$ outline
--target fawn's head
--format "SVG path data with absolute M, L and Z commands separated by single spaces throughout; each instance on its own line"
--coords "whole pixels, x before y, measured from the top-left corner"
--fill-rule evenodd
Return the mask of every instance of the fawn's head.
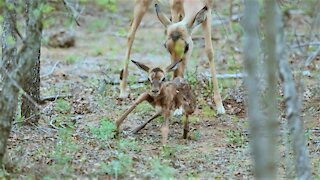
M 192 49 L 192 44 L 191 33 L 194 28 L 198 25 L 202 23 L 206 18 L 206 13 L 208 9 L 206 6 L 199 11 L 193 18 L 189 19 L 185 18 L 180 21 L 175 23 L 171 22 L 167 16 L 162 12 L 161 13 L 160 8 L 157 4 L 155 5 L 157 16 L 161 23 L 165 26 L 166 30 L 166 40 L 164 44 L 164 46 L 168 51 L 171 55 L 171 60 L 172 62 L 185 58 L 186 54 L 190 51 L 191 53 Z
M 181 60 L 175 62 L 168 66 L 164 69 L 158 67 L 152 68 L 150 68 L 146 65 L 142 63 L 132 60 L 131 60 L 134 64 L 138 66 L 139 68 L 148 73 L 148 77 L 149 81 L 151 84 L 151 89 L 149 90 L 149 94 L 154 97 L 158 96 L 160 94 L 163 83 L 166 81 L 166 73 L 169 72 L 176 70 L 176 69 L 181 61 Z

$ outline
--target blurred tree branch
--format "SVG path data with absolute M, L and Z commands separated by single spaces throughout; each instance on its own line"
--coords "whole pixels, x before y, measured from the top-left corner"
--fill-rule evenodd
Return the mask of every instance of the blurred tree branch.
M 80 24 L 78 20 L 78 19 L 80 15 L 80 14 L 73 5 L 66 0 L 62 0 L 64 5 L 65 5 L 66 8 L 70 11 L 73 18 L 78 26 L 80 26 Z

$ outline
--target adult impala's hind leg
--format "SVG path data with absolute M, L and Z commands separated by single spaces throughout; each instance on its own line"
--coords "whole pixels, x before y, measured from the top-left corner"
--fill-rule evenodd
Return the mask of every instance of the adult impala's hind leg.
M 214 88 L 214 99 L 216 106 L 218 114 L 224 114 L 225 112 L 225 110 L 222 101 L 219 91 L 218 85 L 218 81 L 216 75 L 216 71 L 213 58 L 214 56 L 213 48 L 211 38 L 211 9 L 208 9 L 206 21 L 202 22 L 202 26 L 205 39 L 205 48 L 208 58 L 210 65 L 210 69 L 211 77 Z
M 125 59 L 124 67 L 121 73 L 120 78 L 121 82 L 120 83 L 120 93 L 119 97 L 122 98 L 127 98 L 129 94 L 128 95 L 127 83 L 128 71 L 128 67 L 131 51 L 132 46 L 134 39 L 136 31 L 141 22 L 141 21 L 147 10 L 152 1 L 153 0 L 136 0 L 135 3 L 133 19 L 131 24 L 129 30 L 127 38 L 127 49 Z

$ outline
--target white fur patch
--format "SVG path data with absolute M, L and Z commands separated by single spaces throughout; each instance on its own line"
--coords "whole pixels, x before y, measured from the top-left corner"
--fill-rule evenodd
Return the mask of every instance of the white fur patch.
M 184 110 L 181 105 L 179 108 L 174 111 L 173 115 L 176 117 L 181 117 L 183 115 L 184 111 Z

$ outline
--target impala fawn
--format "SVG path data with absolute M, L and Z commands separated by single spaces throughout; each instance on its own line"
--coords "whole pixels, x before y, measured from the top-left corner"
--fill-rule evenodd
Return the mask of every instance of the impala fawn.
M 211 12 L 212 0 L 155 0 L 155 6 L 157 15 L 159 20 L 166 27 L 166 38 L 164 46 L 170 54 L 171 60 L 172 63 L 178 60 L 182 59 L 182 62 L 178 69 L 174 71 L 174 77 L 183 77 L 184 72 L 187 61 L 190 59 L 193 47 L 193 42 L 191 37 L 192 31 L 196 26 L 201 25 L 203 30 L 205 42 L 205 49 L 210 65 L 211 80 L 212 80 L 214 91 L 214 100 L 218 114 L 224 114 L 225 111 L 219 91 L 214 62 L 214 53 L 211 38 Z M 134 39 L 136 31 L 145 13 L 153 0 L 136 0 L 135 2 L 133 19 L 128 34 L 128 40 L 124 68 L 121 73 L 120 94 L 120 98 L 126 98 L 128 95 L 127 87 L 128 65 L 131 53 L 131 49 Z M 165 14 L 161 12 L 159 4 L 164 4 L 165 2 L 169 4 L 171 12 L 171 21 Z
M 145 100 L 153 106 L 157 108 L 157 112 L 149 119 L 133 131 L 136 133 L 143 128 L 150 122 L 154 119 L 162 115 L 164 118 L 164 122 L 161 128 L 162 134 L 162 142 L 164 146 L 167 142 L 169 130 L 169 119 L 172 111 L 178 108 L 182 107 L 183 110 L 186 117 L 184 124 L 183 138 L 187 138 L 187 136 L 189 129 L 189 124 L 188 119 L 189 115 L 193 113 L 196 107 L 196 100 L 193 92 L 190 85 L 187 82 L 187 81 L 180 77 L 175 78 L 170 81 L 166 81 L 166 72 L 174 71 L 179 65 L 181 61 L 177 61 L 168 66 L 165 70 L 158 67 L 152 69 L 145 65 L 135 61 L 131 61 L 135 64 L 141 69 L 148 73 L 148 77 L 151 84 L 150 89 L 139 96 L 131 106 L 117 121 L 116 119 L 117 132 L 119 132 L 120 126 L 124 120 L 133 109 L 138 105 Z

